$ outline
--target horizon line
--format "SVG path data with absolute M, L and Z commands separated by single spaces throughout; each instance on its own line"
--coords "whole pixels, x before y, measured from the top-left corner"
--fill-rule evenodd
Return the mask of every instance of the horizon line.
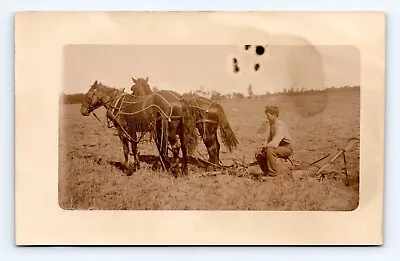
M 336 86 L 324 87 L 320 89 L 308 88 L 304 88 L 307 91 L 312 91 L 310 90 L 317 91 L 323 91 L 329 89 L 353 88 L 359 88 L 362 86 L 358 85 L 344 85 L 340 86 Z M 284 93 L 284 89 L 277 91 L 271 92 L 267 91 L 263 93 L 253 93 L 254 96 L 259 95 L 265 95 L 268 93 L 273 94 Z M 216 90 L 211 90 L 207 92 L 204 93 L 209 93 L 210 95 L 212 91 L 218 92 L 220 95 L 224 95 L 236 93 L 240 94 L 244 94 L 247 92 L 234 92 L 236 91 L 222 93 Z M 60 95 L 65 94 L 63 95 L 68 95 L 85 94 L 85 92 L 76 92 L 74 93 L 60 92 Z M 289 91 L 293 90 L 296 92 L 303 92 L 301 91 L 303 88 L 295 88 L 291 87 L 293 88 L 288 88 L 285 90 Z M 193 90 L 182 92 L 180 93 L 183 94 L 196 93 L 196 91 L 202 91 L 199 89 L 195 89 L 197 90 Z M 112 88 L 121 89 L 121 88 L 113 87 L 109 87 Z M 160 90 L 167 90 L 165 89 L 157 88 Z M 150 88 L 157 87 L 156 85 Z M 123 88 L 123 89 L 127 89 L 125 88 Z

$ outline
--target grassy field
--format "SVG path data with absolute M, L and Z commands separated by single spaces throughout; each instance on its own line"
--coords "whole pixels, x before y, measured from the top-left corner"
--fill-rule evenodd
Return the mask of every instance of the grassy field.
M 359 144 L 346 154 L 350 185 L 345 186 L 342 157 L 324 171 L 321 180 L 309 174 L 316 171 L 316 166 L 305 170 L 300 178 L 293 178 L 290 163 L 281 161 L 281 175 L 262 182 L 251 178 L 238 170 L 213 176 L 206 175 L 206 170 L 191 164 L 189 176 L 175 178 L 168 173 L 152 170 L 151 165 L 142 161 L 140 170 L 128 177 L 116 166 L 123 161 L 122 146 L 114 129 L 107 128 L 103 109 L 99 109 L 96 113 L 102 121 L 100 123 L 94 116 L 86 117 L 79 114 L 80 105 L 61 105 L 59 157 L 59 205 L 64 209 L 82 209 L 191 210 L 310 210 L 349 211 L 357 208 L 359 200 Z M 305 165 L 346 145 L 348 138 L 360 136 L 360 97 L 359 88 L 354 91 L 323 93 L 294 96 L 269 97 L 221 101 L 230 123 L 240 142 L 239 147 L 230 154 L 225 147 L 221 146 L 221 160 L 226 164 L 231 164 L 233 159 L 240 161 L 250 162 L 254 160 L 254 152 L 266 134 L 259 129 L 264 119 L 263 107 L 268 104 L 277 105 L 282 109 L 280 117 L 289 127 L 294 143 L 294 157 L 296 164 Z M 158 155 L 153 143 L 145 142 L 138 147 L 142 155 Z M 203 143 L 199 143 L 198 151 L 206 157 L 206 151 Z

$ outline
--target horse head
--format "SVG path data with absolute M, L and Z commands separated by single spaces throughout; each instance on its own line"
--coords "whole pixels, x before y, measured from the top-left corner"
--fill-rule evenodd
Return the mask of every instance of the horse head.
M 83 116 L 89 116 L 91 112 L 104 105 L 105 103 L 105 98 L 109 96 L 105 93 L 103 86 L 96 80 L 91 86 L 88 92 L 85 94 L 80 111 Z
M 134 84 L 131 87 L 132 94 L 136 96 L 141 96 L 148 95 L 152 93 L 152 91 L 148 83 L 149 78 L 147 76 L 145 79 L 141 78 L 136 79 L 132 77 L 132 80 Z

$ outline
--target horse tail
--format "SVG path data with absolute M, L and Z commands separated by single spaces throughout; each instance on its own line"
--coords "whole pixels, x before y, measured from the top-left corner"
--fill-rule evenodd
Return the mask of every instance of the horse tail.
M 214 104 L 217 106 L 218 118 L 218 126 L 220 130 L 221 140 L 222 138 L 222 143 L 231 151 L 235 148 L 236 148 L 239 143 L 235 134 L 230 126 L 230 125 L 226 116 L 224 110 L 220 104 L 216 103 Z
M 182 105 L 182 123 L 184 139 L 187 151 L 189 155 L 193 153 L 198 143 L 197 136 L 196 122 L 192 114 L 191 108 L 189 104 L 186 100 L 182 99 L 180 101 Z

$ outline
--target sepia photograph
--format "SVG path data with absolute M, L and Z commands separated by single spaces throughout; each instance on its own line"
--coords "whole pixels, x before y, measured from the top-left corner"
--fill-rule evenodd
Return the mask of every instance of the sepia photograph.
M 17 245 L 356 245 L 379 245 L 383 243 L 384 148 L 385 118 L 385 12 L 99 12 L 20 12 L 15 14 L 15 239 Z
M 182 46 L 130 45 L 67 45 L 63 52 L 63 92 L 60 98 L 59 183 L 59 204 L 63 209 L 146 210 L 274 210 L 349 211 L 356 209 L 359 202 L 360 72 L 359 50 L 353 46 L 314 46 L 294 37 L 292 45 L 257 44 L 222 46 L 206 46 L 186 45 Z

